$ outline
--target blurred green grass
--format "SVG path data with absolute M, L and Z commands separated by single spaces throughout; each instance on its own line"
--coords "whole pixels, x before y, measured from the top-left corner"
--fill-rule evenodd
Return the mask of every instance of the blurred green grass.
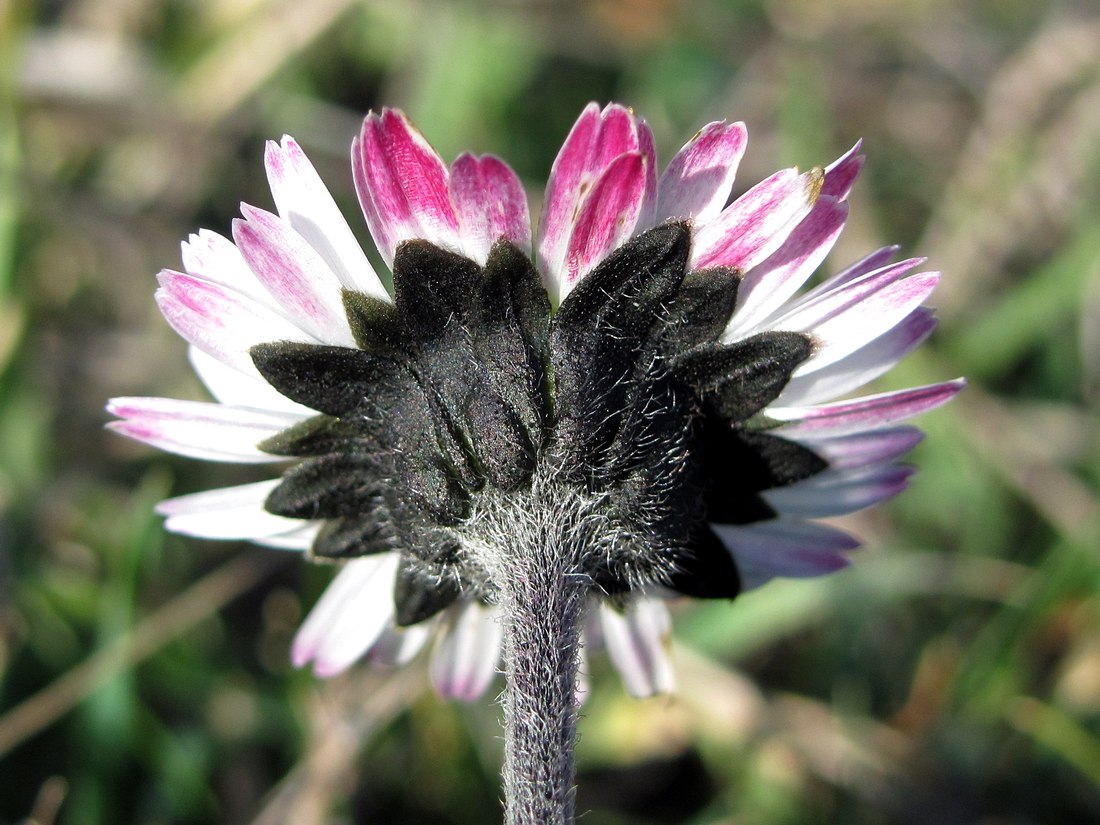
M 642 702 L 629 699 L 599 656 L 581 730 L 579 804 L 589 825 L 882 823 L 1013 824 L 1100 820 L 1100 445 L 1096 415 L 1100 357 L 1100 15 L 1086 0 L 888 3 L 883 0 L 600 0 L 596 2 L 378 2 L 254 0 L 0 3 L 0 777 L 0 822 L 161 823 L 400 822 L 460 825 L 498 821 L 499 725 L 494 702 L 449 706 L 428 693 L 421 668 L 390 675 L 361 670 L 329 684 L 290 670 L 285 653 L 296 624 L 331 574 L 268 551 L 164 536 L 151 505 L 164 496 L 248 479 L 241 470 L 171 459 L 102 433 L 104 399 L 124 394 L 202 397 L 183 352 L 150 300 L 156 270 L 178 265 L 178 242 L 200 225 L 224 232 L 242 200 L 268 206 L 261 142 L 288 132 L 301 141 L 350 217 L 356 214 L 346 147 L 368 107 L 403 106 L 448 159 L 466 148 L 505 156 L 527 181 L 533 204 L 571 120 L 587 100 L 622 100 L 649 119 L 664 159 L 709 118 L 745 119 L 751 134 L 739 188 L 786 164 L 826 163 L 862 136 L 868 160 L 833 267 L 894 241 L 946 273 L 935 299 L 944 322 L 930 344 L 889 376 L 890 387 L 969 375 L 973 386 L 952 405 L 925 418 L 914 487 L 891 505 L 846 521 L 867 543 L 850 571 L 819 582 L 779 582 L 735 602 L 677 607 L 678 696 Z

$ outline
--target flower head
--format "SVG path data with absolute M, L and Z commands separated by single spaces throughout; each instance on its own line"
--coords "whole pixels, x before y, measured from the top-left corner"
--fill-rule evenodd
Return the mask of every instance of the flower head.
M 658 175 L 653 139 L 645 122 L 620 105 L 585 108 L 554 162 L 535 239 L 523 188 L 512 170 L 498 158 L 462 155 L 449 167 L 398 110 L 368 115 L 352 148 L 353 178 L 367 226 L 394 280 L 388 293 L 311 165 L 292 138 L 268 144 L 265 161 L 278 214 L 244 205 L 231 240 L 203 230 L 183 244 L 184 272 L 162 271 L 157 299 L 165 318 L 191 345 L 192 362 L 216 403 L 126 397 L 110 402 L 116 431 L 176 453 L 218 461 L 271 462 L 282 474 L 272 480 L 171 499 L 160 506 L 174 532 L 303 550 L 344 566 L 297 635 L 293 657 L 324 675 L 339 672 L 363 655 L 400 663 L 434 636 L 433 676 L 442 693 L 468 698 L 482 693 L 496 669 L 502 632 L 495 615 L 504 553 L 534 531 L 582 548 L 576 564 L 596 606 L 589 624 L 635 694 L 669 690 L 673 679 L 664 653 L 669 595 L 728 598 L 777 576 L 817 576 L 843 567 L 856 540 L 817 520 L 865 508 L 901 492 L 911 471 L 896 461 L 921 438 L 904 420 L 949 400 L 962 385 L 957 381 L 883 394 L 849 397 L 921 343 L 936 324 L 925 302 L 938 277 L 883 248 L 800 294 L 845 225 L 848 193 L 863 163 L 857 146 L 825 169 L 779 171 L 726 205 L 747 137 L 743 124 L 711 123 L 698 132 Z

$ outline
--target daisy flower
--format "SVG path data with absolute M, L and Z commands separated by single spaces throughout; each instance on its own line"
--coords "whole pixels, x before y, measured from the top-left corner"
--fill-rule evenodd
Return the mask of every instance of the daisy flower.
M 268 143 L 264 157 L 276 211 L 243 204 L 230 238 L 203 229 L 182 244 L 183 269 L 161 271 L 156 299 L 167 322 L 188 342 L 195 370 L 216 401 L 120 397 L 110 402 L 116 432 L 198 460 L 270 464 L 271 480 L 173 498 L 159 505 L 170 531 L 204 538 L 246 540 L 338 563 L 341 569 L 296 636 L 292 659 L 328 677 L 364 657 L 399 664 L 431 644 L 433 681 L 443 695 L 468 699 L 483 693 L 497 670 L 512 611 L 552 630 L 555 615 L 606 651 L 633 695 L 671 690 L 668 597 L 731 598 L 776 577 L 815 577 L 844 567 L 857 540 L 820 520 L 860 510 L 902 492 L 912 469 L 897 462 L 922 436 L 904 420 L 950 400 L 962 380 L 888 393 L 857 394 L 927 338 L 936 322 L 925 303 L 939 276 L 885 247 L 805 290 L 844 227 L 848 194 L 863 164 L 858 145 L 826 168 L 781 170 L 727 203 L 748 136 L 742 123 L 706 124 L 659 173 L 651 130 L 629 108 L 591 104 L 582 112 L 553 164 L 534 237 L 524 188 L 511 168 L 495 157 L 462 154 L 449 167 L 399 110 L 369 114 L 351 148 L 353 179 L 364 218 L 394 286 L 387 290 L 314 168 L 293 138 Z M 573 690 L 579 641 L 561 645 L 563 687 Z M 571 583 L 570 605 L 557 605 L 553 581 Z

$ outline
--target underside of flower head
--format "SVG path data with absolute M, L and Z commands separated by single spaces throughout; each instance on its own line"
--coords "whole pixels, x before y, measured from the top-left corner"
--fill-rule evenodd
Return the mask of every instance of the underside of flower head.
M 523 186 L 500 159 L 463 154 L 449 167 L 400 111 L 370 114 L 352 148 L 352 172 L 364 218 L 394 282 L 388 293 L 304 153 L 290 137 L 268 145 L 265 161 L 278 214 L 244 205 L 231 240 L 203 230 L 184 244 L 184 272 L 162 271 L 157 299 L 168 322 L 190 343 L 193 364 L 219 403 L 116 398 L 114 429 L 159 447 L 203 459 L 284 464 L 279 479 L 172 499 L 161 506 L 173 531 L 214 538 L 242 538 L 339 562 L 344 568 L 300 632 L 294 658 L 326 674 L 339 671 L 369 649 L 377 659 L 400 662 L 423 644 L 432 616 L 449 628 L 435 650 L 434 675 L 446 694 L 472 697 L 491 679 L 499 647 L 497 555 L 508 552 L 510 530 L 583 546 L 577 566 L 599 608 L 594 624 L 633 693 L 651 693 L 671 686 L 663 646 L 668 627 L 661 596 L 727 597 L 780 576 L 815 576 L 841 568 L 856 540 L 818 519 L 857 511 L 901 492 L 912 470 L 897 461 L 921 436 L 903 420 L 950 400 L 961 381 L 852 398 L 922 342 L 936 325 L 925 302 L 939 275 L 914 271 L 921 259 L 893 262 L 895 248 L 880 249 L 800 294 L 833 246 L 847 219 L 847 196 L 863 164 L 857 146 L 824 169 L 782 170 L 726 203 L 747 138 L 743 124 L 712 123 L 699 130 L 659 175 L 653 138 L 646 123 L 623 106 L 585 108 L 553 164 L 538 227 L 533 234 Z
M 536 473 L 577 490 L 605 528 L 583 559 L 583 572 L 599 592 L 610 595 L 661 585 L 696 596 L 735 596 L 740 588 L 736 565 L 708 523 L 745 524 L 777 515 L 759 493 L 809 477 L 828 466 L 814 452 L 745 424 L 777 397 L 814 345 L 809 335 L 767 331 L 729 345 L 719 342 L 736 300 L 738 274 L 726 267 L 688 272 L 691 237 L 688 225 L 674 222 L 645 232 L 613 252 L 569 295 L 553 318 L 530 259 L 505 239 L 494 245 L 485 266 L 422 241 L 403 241 L 394 258 L 394 303 L 345 290 L 344 301 L 357 348 L 286 342 L 255 345 L 251 354 L 261 376 L 292 401 L 321 413 L 259 444 L 271 453 L 302 458 L 265 500 L 268 511 L 285 517 L 327 520 L 311 547 L 319 558 L 345 558 L 396 551 L 402 554 L 395 587 L 398 624 L 420 623 L 464 594 L 492 600 L 494 584 L 465 528 L 474 514 L 509 506 L 519 512 L 536 504 L 524 494 Z

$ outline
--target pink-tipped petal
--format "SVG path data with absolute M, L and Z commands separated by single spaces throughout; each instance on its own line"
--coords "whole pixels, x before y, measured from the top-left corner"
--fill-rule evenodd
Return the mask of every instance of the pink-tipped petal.
M 259 343 L 280 340 L 314 343 L 319 341 L 280 314 L 243 294 L 222 285 L 174 271 L 164 270 L 158 276 L 160 287 L 154 296 L 163 315 L 171 327 L 184 339 L 216 359 L 242 373 L 259 378 L 249 354 L 249 347 Z
M 624 154 L 633 153 L 645 154 L 639 140 L 638 119 L 621 105 L 612 104 L 601 111 L 595 103 L 589 103 L 572 128 L 554 162 L 547 184 L 544 207 L 540 218 L 537 241 L 537 262 L 553 299 L 557 295 L 562 269 L 576 220 L 591 189 L 614 161 Z
M 734 182 L 737 170 L 747 144 L 747 130 L 743 123 L 712 122 L 703 127 L 672 159 L 659 181 L 657 214 L 659 220 L 672 218 L 691 219 L 701 223 L 716 217 L 725 206 Z
M 894 497 L 906 489 L 909 478 L 915 470 L 911 467 L 892 464 L 886 464 L 857 471 L 829 470 L 789 486 L 766 491 L 762 495 L 772 509 L 787 516 L 798 518 L 824 518 L 852 513 Z
M 797 406 L 821 403 L 844 396 L 883 375 L 929 336 L 938 324 L 932 309 L 925 307 L 919 307 L 893 328 L 846 356 L 825 367 L 794 376 L 774 403 L 778 406 Z
M 389 297 L 324 183 L 298 144 L 288 136 L 284 136 L 280 144 L 270 140 L 266 145 L 265 164 L 271 189 L 279 214 L 315 251 L 346 288 L 366 293 L 386 301 Z
M 186 272 L 207 281 L 226 286 L 249 297 L 270 308 L 278 309 L 272 297 L 257 279 L 238 249 L 230 240 L 213 231 L 202 229 L 197 233 L 191 234 L 188 240 L 181 244 L 181 256 Z
M 341 283 L 329 266 L 301 235 L 277 215 L 242 204 L 245 220 L 234 220 L 234 238 L 243 256 L 256 276 L 290 318 L 305 331 L 326 344 L 350 347 L 356 346 L 342 301 Z
M 393 611 L 392 591 L 399 558 L 397 552 L 356 558 L 347 563 L 325 591 L 295 636 L 292 648 L 292 661 L 297 668 L 312 663 L 314 672 L 321 677 L 334 676 L 344 671 L 368 650 L 392 621 Z
M 604 603 L 600 604 L 599 613 L 602 636 L 612 663 L 620 673 L 627 691 L 633 696 L 644 697 L 675 690 L 675 677 L 668 654 L 670 619 L 663 601 L 655 598 L 637 598 L 622 612 Z
M 884 428 L 942 405 L 955 396 L 966 384 L 965 378 L 921 387 L 873 395 L 833 404 L 803 407 L 768 407 L 768 417 L 785 422 L 776 430 L 776 434 L 785 437 L 799 438 L 803 436 L 814 438 L 851 434 L 866 429 Z
M 268 463 L 285 459 L 257 449 L 258 443 L 301 421 L 303 417 L 250 408 L 232 407 L 220 404 L 161 398 L 112 398 L 107 411 L 123 420 L 108 423 L 108 429 L 166 451 L 199 459 L 243 463 Z
M 734 340 L 756 331 L 754 327 L 783 305 L 814 272 L 831 250 L 844 227 L 848 212 L 847 204 L 823 196 L 776 251 L 765 260 L 746 273 L 738 288 L 737 306 L 723 337 L 724 342 Z
M 641 154 L 631 153 L 619 157 L 607 169 L 592 188 L 579 213 L 567 248 L 557 300 L 562 301 L 582 277 L 632 235 L 637 222 L 646 184 L 646 162 Z
M 753 589 L 776 577 L 807 578 L 826 575 L 844 568 L 849 563 L 845 554 L 859 546 L 859 542 L 845 532 L 817 523 L 778 519 L 743 526 L 711 525 L 713 529 L 734 557 L 744 590 Z
M 470 702 L 482 695 L 498 670 L 503 629 L 497 608 L 470 601 L 456 607 L 453 621 L 440 639 L 432 657 L 431 674 L 433 685 L 441 696 Z
M 156 509 L 159 514 L 166 516 L 165 528 L 171 532 L 203 538 L 222 540 L 248 540 L 274 536 L 292 531 L 302 526 L 302 521 L 271 514 L 263 508 L 268 494 L 279 484 L 279 479 L 212 490 L 169 499 L 158 504 Z
M 845 285 L 822 295 L 769 322 L 770 328 L 805 333 L 815 339 L 814 353 L 796 369 L 795 375 L 804 375 L 836 362 L 875 340 L 908 318 L 932 292 L 940 278 L 938 273 L 923 273 L 899 279 L 899 274 L 908 268 L 908 264 L 899 264 Z
M 819 167 L 801 175 L 796 169 L 781 170 L 755 186 L 727 207 L 714 219 L 697 227 L 691 265 L 695 268 L 726 266 L 745 272 L 763 261 L 784 243 L 793 230 L 809 213 L 818 199 L 823 180 L 823 171 Z
M 843 201 L 847 198 L 865 162 L 865 156 L 858 154 L 862 144 L 861 139 L 847 152 L 831 164 L 825 170 L 825 178 L 822 189 L 822 195 L 831 196 Z
M 452 166 L 450 176 L 450 193 L 466 247 L 466 254 L 483 266 L 493 244 L 503 236 L 527 254 L 531 246 L 531 232 L 529 212 L 524 188 L 512 169 L 498 158 L 491 156 L 477 157 L 467 153 L 458 157 Z
M 365 118 L 361 132 L 352 147 L 353 176 L 364 216 L 379 251 L 386 263 L 391 267 L 397 245 L 404 240 L 419 238 L 454 252 L 462 254 L 458 222 L 450 198 L 448 169 L 434 148 L 400 111 L 385 108 L 381 114 L 371 113 Z

